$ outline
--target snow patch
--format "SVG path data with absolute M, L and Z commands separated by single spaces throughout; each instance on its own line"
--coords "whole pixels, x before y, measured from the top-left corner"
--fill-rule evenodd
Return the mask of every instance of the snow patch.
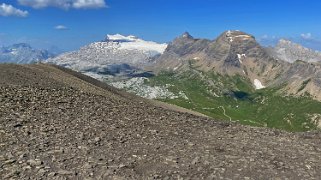
M 251 38 L 251 36 L 247 35 L 239 35 L 235 36 L 235 38 Z
M 150 51 L 154 51 L 161 54 L 164 52 L 167 46 L 167 44 L 159 44 L 155 42 L 150 41 L 146 41 L 138 38 L 132 35 L 128 36 L 124 36 L 119 34 L 114 34 L 116 35 L 107 35 L 106 41 L 112 41 L 119 42 L 120 46 L 119 50 L 120 49 L 129 50 L 135 50 Z
M 231 30 L 228 30 L 226 34 L 226 36 L 229 36 L 227 37 L 231 36 Z
M 257 88 L 257 90 L 265 88 L 265 87 L 261 82 L 260 80 L 256 79 L 254 79 L 254 85 L 256 90 Z
M 237 54 L 238 59 L 241 64 L 243 63 L 242 60 L 242 58 L 245 58 L 247 56 L 244 54 Z

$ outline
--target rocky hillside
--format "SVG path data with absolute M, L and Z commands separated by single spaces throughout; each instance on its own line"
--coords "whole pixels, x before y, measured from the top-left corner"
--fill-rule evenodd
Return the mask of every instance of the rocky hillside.
M 278 178 L 283 179 L 321 179 L 320 169 L 321 137 L 319 133 L 288 133 L 270 129 L 246 127 L 233 123 L 220 122 L 215 120 L 169 110 L 155 106 L 134 96 L 128 95 L 88 77 L 66 69 L 42 64 L 38 65 L 0 65 L 0 179 L 153 179 L 202 178 L 213 179 L 228 178 L 233 179 L 242 177 L 246 179 Z
M 15 44 L 11 46 L 4 47 L 0 47 L 0 63 L 9 63 L 28 64 L 42 61 L 44 60 L 54 56 L 54 55 L 46 50 L 41 50 L 33 49 L 29 44 L 23 43 L 19 43 L 21 44 Z
M 269 48 L 269 50 L 270 54 L 276 58 L 282 60 L 292 63 L 298 60 L 299 60 L 307 62 L 317 62 L 321 61 L 321 52 L 316 51 L 302 46 L 302 45 L 289 41 L 290 40 L 281 39 L 276 46 L 277 47 Z
M 115 35 L 108 35 L 103 41 L 99 42 L 95 42 L 83 47 L 77 51 L 65 53 L 55 58 L 47 60 L 48 64 L 49 63 L 60 65 L 78 71 L 85 72 L 89 75 L 102 78 L 106 75 L 116 76 L 114 75 L 134 76 L 142 70 L 144 66 L 153 63 L 153 58 L 163 53 L 167 45 L 168 44 L 160 44 L 153 42 L 140 39 L 134 36 L 125 36 L 118 34 Z

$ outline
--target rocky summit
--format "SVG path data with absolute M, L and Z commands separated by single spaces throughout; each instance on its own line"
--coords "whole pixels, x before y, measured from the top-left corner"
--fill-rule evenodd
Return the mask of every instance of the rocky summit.
M 0 179 L 7 179 L 241 179 L 321 179 L 321 134 L 316 132 L 296 133 L 289 133 L 277 130 L 243 126 L 236 123 L 224 122 L 195 115 L 185 112 L 178 112 L 169 107 L 161 107 L 155 102 L 148 101 L 120 91 L 91 78 L 67 69 L 48 65 L 38 64 L 36 65 L 0 65 Z

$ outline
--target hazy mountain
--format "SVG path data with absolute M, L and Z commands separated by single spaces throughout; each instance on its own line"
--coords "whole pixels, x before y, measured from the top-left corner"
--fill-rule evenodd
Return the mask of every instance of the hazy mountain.
M 321 61 L 321 52 L 310 49 L 302 46 L 302 45 L 289 41 L 290 40 L 281 39 L 275 47 L 272 47 L 268 48 L 268 49 L 272 56 L 273 56 L 278 59 L 293 63 L 297 60 L 299 60 L 307 62 L 316 62 Z
M 16 44 L 9 46 L 0 48 L 0 63 L 10 63 L 27 64 L 32 63 L 39 62 L 54 56 L 54 55 L 46 50 L 40 50 L 32 48 L 29 44 L 23 43 L 19 43 L 21 44 Z

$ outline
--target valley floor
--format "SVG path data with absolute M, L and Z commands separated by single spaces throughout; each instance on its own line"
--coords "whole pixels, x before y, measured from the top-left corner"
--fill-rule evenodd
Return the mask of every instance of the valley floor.
M 236 121 L 246 125 L 274 128 L 280 129 L 292 132 L 296 132 L 320 130 L 321 116 L 320 109 L 321 103 L 307 96 L 298 97 L 294 96 L 283 95 L 278 88 L 267 88 L 255 90 L 252 84 L 246 78 L 239 76 L 225 76 L 212 73 L 207 73 L 195 70 L 193 71 L 187 71 L 183 73 L 168 72 L 164 72 L 150 78 L 136 81 L 134 78 L 124 82 L 117 82 L 116 87 L 124 89 L 130 92 L 135 93 L 140 96 L 150 98 L 155 98 L 159 100 L 201 113 L 207 116 L 225 121 Z M 147 96 L 153 91 L 154 97 Z

